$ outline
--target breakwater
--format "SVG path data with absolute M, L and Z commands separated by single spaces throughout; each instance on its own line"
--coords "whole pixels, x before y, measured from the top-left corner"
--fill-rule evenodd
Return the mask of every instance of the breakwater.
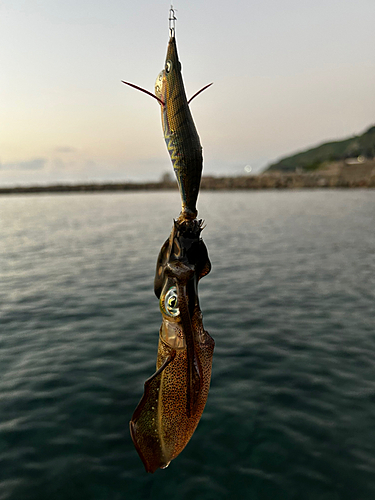
M 348 165 L 343 162 L 332 164 L 329 169 L 310 172 L 273 172 L 256 175 L 225 177 L 203 176 L 201 183 L 201 190 L 232 190 L 263 189 L 287 189 L 320 188 L 375 188 L 375 160 L 357 165 Z M 117 182 L 79 184 L 63 184 L 47 185 L 0 187 L 0 194 L 60 193 L 69 192 L 98 192 L 121 191 L 152 191 L 177 189 L 176 181 L 164 180 L 160 182 L 149 182 L 141 183 L 125 182 L 121 183 Z

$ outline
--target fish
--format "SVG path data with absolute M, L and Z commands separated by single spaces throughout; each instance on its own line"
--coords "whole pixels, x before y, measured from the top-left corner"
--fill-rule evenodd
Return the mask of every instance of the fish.
M 203 163 L 202 147 L 200 143 L 200 139 L 193 120 L 189 105 L 193 99 L 206 89 L 212 85 L 212 83 L 205 86 L 187 100 L 181 70 L 181 64 L 178 57 L 176 40 L 173 33 L 169 40 L 166 59 L 164 68 L 156 78 L 155 87 L 155 94 L 129 82 L 122 82 L 155 98 L 161 106 L 161 119 L 164 138 L 172 163 L 177 180 L 181 197 L 182 207 L 180 218 L 193 219 L 197 216 L 196 205 L 200 186 Z
M 201 237 L 204 226 L 202 219 L 198 219 L 196 206 L 201 178 L 203 159 L 200 141 L 189 107 L 191 100 L 187 100 L 182 77 L 174 30 L 170 34 L 165 65 L 156 80 L 155 95 L 129 82 L 123 82 L 156 98 L 161 106 L 162 125 L 164 137 L 176 176 L 181 197 L 181 213 L 174 221 L 171 233 L 161 248 L 157 260 L 154 282 L 154 291 L 159 303 L 162 319 L 159 336 L 156 371 L 144 384 L 144 393 L 130 420 L 130 435 L 147 472 L 153 473 L 159 468 L 164 469 L 180 454 L 191 438 L 199 422 L 207 400 L 211 379 L 212 361 L 215 342 L 203 326 L 202 314 L 199 303 L 198 282 L 211 271 L 211 264 L 206 246 Z M 207 85 L 193 96 L 193 98 L 209 86 Z

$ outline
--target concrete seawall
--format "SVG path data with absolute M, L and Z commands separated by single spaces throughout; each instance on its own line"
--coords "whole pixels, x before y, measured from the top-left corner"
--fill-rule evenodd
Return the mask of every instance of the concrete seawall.
M 375 188 L 375 161 L 368 161 L 358 165 L 348 165 L 343 162 L 332 164 L 329 169 L 300 173 L 288 173 L 276 172 L 254 175 L 231 177 L 219 177 L 203 176 L 201 184 L 201 190 L 237 190 L 260 189 L 287 189 L 320 188 Z M 138 183 L 98 183 L 67 185 L 59 184 L 47 186 L 32 186 L 0 187 L 0 194 L 60 193 L 67 192 L 95 192 L 118 191 L 136 191 L 177 189 L 177 184 L 174 180 L 170 182 Z

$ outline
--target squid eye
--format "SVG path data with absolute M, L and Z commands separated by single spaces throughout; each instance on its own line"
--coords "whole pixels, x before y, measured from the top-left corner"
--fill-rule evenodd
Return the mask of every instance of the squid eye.
M 172 63 L 169 59 L 168 61 L 166 61 L 165 69 L 166 73 L 169 73 L 171 71 L 172 67 Z
M 170 316 L 175 317 L 179 315 L 178 300 L 177 292 L 176 287 L 171 287 L 165 296 L 164 302 L 164 306 L 166 313 Z

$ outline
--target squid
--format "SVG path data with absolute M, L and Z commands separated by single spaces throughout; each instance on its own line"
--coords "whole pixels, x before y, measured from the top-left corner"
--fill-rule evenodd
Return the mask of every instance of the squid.
M 162 320 L 159 336 L 156 371 L 144 384 L 144 393 L 130 421 L 130 435 L 147 472 L 153 473 L 159 468 L 164 469 L 186 446 L 198 425 L 206 403 L 210 386 L 214 341 L 204 328 L 199 304 L 198 291 L 199 280 L 210 272 L 211 266 L 206 246 L 201 238 L 201 232 L 204 226 L 202 220 L 197 218 L 196 204 L 200 185 L 203 161 L 201 143 L 189 107 L 190 101 L 209 85 L 200 90 L 188 101 L 185 92 L 177 50 L 174 25 L 175 19 L 173 7 L 170 11 L 170 36 L 164 68 L 157 77 L 155 85 L 155 94 L 128 82 L 123 82 L 154 97 L 160 104 L 163 133 L 179 187 L 182 208 L 179 216 L 174 222 L 170 236 L 162 246 L 157 260 L 154 287 L 155 294 L 159 301 Z

